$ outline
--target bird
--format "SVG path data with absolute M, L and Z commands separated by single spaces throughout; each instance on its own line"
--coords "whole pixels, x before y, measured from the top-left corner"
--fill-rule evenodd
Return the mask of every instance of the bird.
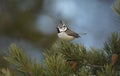
M 75 32 L 68 28 L 69 27 L 65 24 L 66 23 L 61 20 L 60 21 L 60 22 L 58 26 L 55 28 L 57 28 L 57 32 L 58 38 L 62 39 L 60 40 L 70 41 L 74 40 L 76 38 L 82 37 L 77 33 Z

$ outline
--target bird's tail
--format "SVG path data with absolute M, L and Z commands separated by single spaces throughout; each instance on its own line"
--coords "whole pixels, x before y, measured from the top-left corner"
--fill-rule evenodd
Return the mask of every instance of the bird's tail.
M 81 36 L 88 34 L 86 33 L 77 33 Z

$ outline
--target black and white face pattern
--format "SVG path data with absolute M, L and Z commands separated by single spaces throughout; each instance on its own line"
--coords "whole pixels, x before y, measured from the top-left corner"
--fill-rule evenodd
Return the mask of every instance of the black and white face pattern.
M 60 25 L 57 27 L 58 33 L 63 32 L 64 32 L 68 29 L 66 25 L 65 24 L 61 24 L 63 25 Z

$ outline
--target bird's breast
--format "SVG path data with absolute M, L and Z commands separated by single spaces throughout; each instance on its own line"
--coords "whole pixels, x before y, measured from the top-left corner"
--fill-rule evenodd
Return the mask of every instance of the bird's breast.
M 74 39 L 74 37 L 69 35 L 64 32 L 60 32 L 62 33 L 58 33 L 58 36 L 60 39 L 70 41 Z

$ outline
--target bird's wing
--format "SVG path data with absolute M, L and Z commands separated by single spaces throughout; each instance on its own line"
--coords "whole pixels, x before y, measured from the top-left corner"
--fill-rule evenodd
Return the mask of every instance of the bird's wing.
M 69 29 L 65 31 L 67 32 L 66 33 L 71 36 L 73 36 L 77 38 L 80 37 L 79 34 L 76 33 Z

